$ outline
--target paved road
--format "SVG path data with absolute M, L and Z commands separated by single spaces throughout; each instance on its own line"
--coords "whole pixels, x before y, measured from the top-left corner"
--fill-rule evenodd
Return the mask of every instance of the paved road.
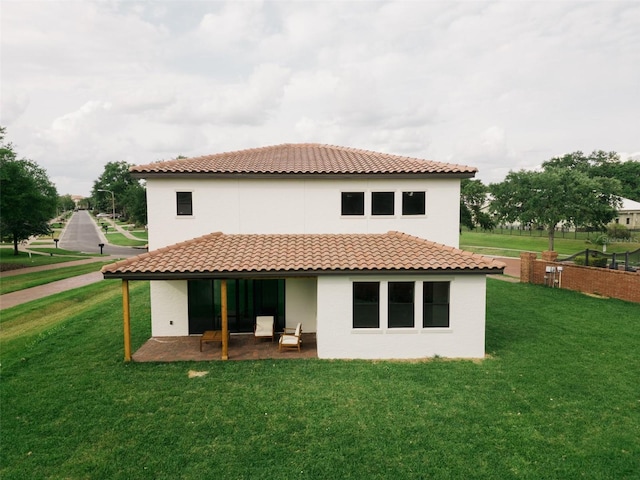
M 144 250 L 128 247 L 124 247 L 107 244 L 105 238 L 91 218 L 89 212 L 81 210 L 82 211 L 75 212 L 69 221 L 60 239 L 60 248 L 87 253 L 100 253 L 99 243 L 104 243 L 103 254 L 114 255 L 124 257 L 134 256 L 145 252 Z
M 147 250 L 128 247 L 121 247 L 107 244 L 105 239 L 86 211 L 80 211 L 73 214 L 60 240 L 60 248 L 88 253 L 100 253 L 99 243 L 106 243 L 103 252 L 106 256 L 100 257 L 95 257 L 77 261 L 15 270 L 8 272 L 2 272 L 1 277 L 6 277 L 14 275 L 64 267 L 98 261 L 107 261 L 119 258 L 134 256 L 145 252 Z M 41 298 L 57 293 L 101 281 L 104 276 L 99 272 L 93 272 L 88 274 L 82 275 L 19 291 L 6 294 L 0 296 L 0 310 Z M 112 256 L 110 259 L 107 254 Z

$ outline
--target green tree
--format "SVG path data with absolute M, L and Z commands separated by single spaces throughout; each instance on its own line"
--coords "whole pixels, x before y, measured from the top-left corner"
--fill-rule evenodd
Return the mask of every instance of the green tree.
M 132 220 L 138 223 L 146 223 L 146 191 L 145 187 L 141 185 L 140 181 L 132 177 L 130 173 L 130 167 L 134 166 L 124 161 L 118 162 L 110 162 L 105 165 L 102 175 L 94 183 L 92 194 L 94 208 L 98 208 L 103 211 L 111 212 L 112 208 L 112 195 L 108 192 L 113 192 L 113 197 L 116 211 L 121 213 L 125 219 Z M 107 192 L 103 192 L 99 190 L 107 190 Z M 141 199 L 145 199 L 142 203 Z
M 5 129 L 0 126 L 0 237 L 12 240 L 14 247 L 14 254 L 18 256 L 18 244 L 31 236 L 50 233 L 49 220 L 55 216 L 58 196 L 55 187 L 48 177 L 46 171 L 40 167 L 35 162 L 25 159 L 18 159 L 11 143 L 4 144 Z
M 461 183 L 460 208 L 460 220 L 462 224 L 470 229 L 474 229 L 478 226 L 485 230 L 489 230 L 493 229 L 495 225 L 490 215 L 486 210 L 488 189 L 480 180 L 463 179 Z
M 72 195 L 66 194 L 68 195 L 63 195 L 58 197 L 57 206 L 59 211 L 61 212 L 70 211 L 74 210 L 75 206 L 75 203 L 71 196 Z
M 620 187 L 619 182 L 613 179 L 592 178 L 579 169 L 556 165 L 547 165 L 543 171 L 526 171 L 510 172 L 502 183 L 490 185 L 492 196 L 491 209 L 500 220 L 511 222 L 517 221 L 524 225 L 546 227 L 549 235 L 549 250 L 553 250 L 555 229 L 561 223 L 577 226 L 588 225 L 601 229 L 616 216 L 616 208 L 619 204 L 619 199 L 615 193 Z
M 632 161 L 621 162 L 619 155 L 615 152 L 606 152 L 601 150 L 597 150 L 586 156 L 582 151 L 573 152 L 550 160 L 543 163 L 543 168 L 549 168 L 556 167 L 582 171 L 593 178 L 604 178 L 617 179 L 620 183 L 619 189 L 616 193 L 617 195 L 638 201 L 640 201 L 640 162 L 631 160 Z

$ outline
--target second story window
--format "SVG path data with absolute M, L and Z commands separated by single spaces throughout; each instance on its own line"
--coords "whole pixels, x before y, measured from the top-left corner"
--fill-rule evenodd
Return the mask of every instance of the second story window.
M 193 214 L 192 201 L 192 192 L 176 192 L 177 210 L 177 216 L 190 216 Z
M 424 215 L 426 211 L 425 206 L 425 192 L 402 192 L 402 215 Z
M 371 213 L 375 216 L 384 215 L 394 215 L 394 192 L 372 192 L 371 196 L 372 200 L 372 209 Z
M 364 192 L 342 192 L 341 213 L 343 216 L 364 215 Z

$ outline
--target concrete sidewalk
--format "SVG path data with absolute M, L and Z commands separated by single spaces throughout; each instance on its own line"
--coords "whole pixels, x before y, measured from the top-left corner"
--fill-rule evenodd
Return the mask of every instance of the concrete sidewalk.
M 6 309 L 14 306 L 68 290 L 92 284 L 102 280 L 103 278 L 102 273 L 98 271 L 61 280 L 38 286 L 2 295 L 0 295 L 0 310 Z M 121 258 L 117 256 L 104 256 L 100 257 L 95 257 L 74 261 L 13 270 L 0 273 L 0 281 L 4 278 L 17 275 L 62 268 L 80 265 L 102 261 L 115 261 Z
M 6 294 L 0 296 L 0 311 L 18 305 L 72 289 L 82 287 L 103 280 L 102 272 L 93 272 L 46 284 Z

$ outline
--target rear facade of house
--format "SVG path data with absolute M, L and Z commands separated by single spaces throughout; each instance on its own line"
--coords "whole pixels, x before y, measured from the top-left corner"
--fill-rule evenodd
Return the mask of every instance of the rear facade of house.
M 132 174 L 147 181 L 149 256 L 157 262 L 151 267 L 132 261 L 105 273 L 105 277 L 151 278 L 152 335 L 156 337 L 197 335 L 221 326 L 221 280 L 227 280 L 228 324 L 232 333 L 251 332 L 257 315 L 274 315 L 277 332 L 302 322 L 304 332 L 316 332 L 319 358 L 421 358 L 433 356 L 478 358 L 484 356 L 486 274 L 503 271 L 499 263 L 458 250 L 460 179 L 474 176 L 474 168 L 341 147 L 312 144 L 287 144 L 133 167 Z

